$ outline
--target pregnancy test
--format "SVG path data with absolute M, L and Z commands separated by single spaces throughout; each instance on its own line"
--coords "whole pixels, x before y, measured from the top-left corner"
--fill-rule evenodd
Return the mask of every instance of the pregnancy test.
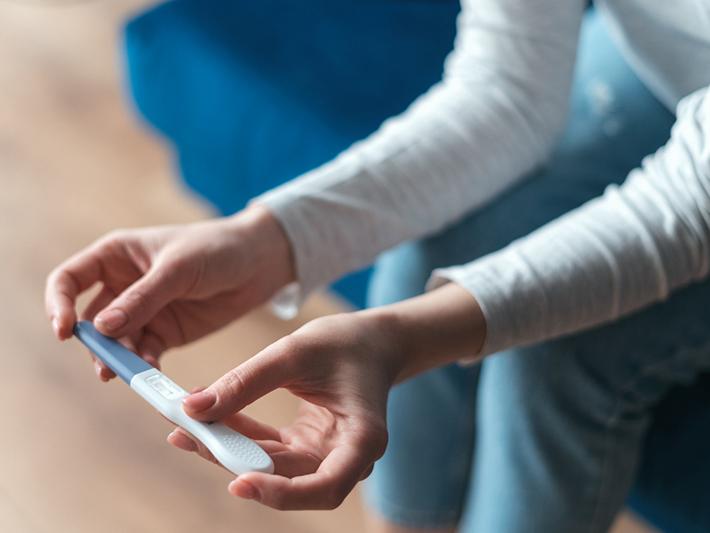
M 79 321 L 74 328 L 74 334 L 84 344 L 119 377 L 137 393 L 173 423 L 183 428 L 202 442 L 222 465 L 237 475 L 252 471 L 273 473 L 273 463 L 270 457 L 252 440 L 221 423 L 203 423 L 192 418 L 183 411 L 182 400 L 189 394 L 157 369 L 113 339 L 99 333 L 90 321 Z

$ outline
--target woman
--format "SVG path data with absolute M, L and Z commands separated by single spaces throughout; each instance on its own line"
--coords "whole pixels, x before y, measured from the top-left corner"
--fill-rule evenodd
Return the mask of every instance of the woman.
M 562 181 L 521 180 L 548 160 L 562 129 L 585 0 L 463 0 L 455 49 L 447 61 L 444 79 L 400 116 L 328 164 L 261 197 L 235 217 L 192 225 L 113 232 L 60 265 L 47 279 L 47 311 L 58 339 L 70 337 L 77 295 L 99 281 L 104 287 L 83 313 L 104 333 L 121 338 L 154 365 L 165 350 L 204 336 L 272 298 L 280 314 L 292 314 L 305 295 L 401 242 L 435 236 L 385 255 L 375 285 L 380 307 L 316 320 L 258 354 L 185 402 L 186 412 L 200 420 L 227 419 L 235 428 L 258 440 L 274 458 L 278 475 L 246 474 L 229 484 L 231 493 L 280 509 L 334 508 L 387 449 L 387 405 L 389 400 L 390 449 L 377 466 L 369 492 L 382 531 L 447 531 L 458 525 L 473 532 L 604 531 L 621 505 L 631 483 L 649 411 L 668 388 L 710 367 L 710 340 L 705 312 L 706 284 L 690 286 L 662 304 L 671 293 L 707 277 L 710 256 L 710 76 L 710 4 L 688 0 L 669 4 L 606 0 L 596 5 L 623 44 L 627 57 L 653 94 L 678 115 L 670 140 L 629 174 L 624 184 L 575 209 L 592 195 Z M 246 405 L 280 386 L 305 399 L 293 425 L 278 431 L 238 413 Z M 424 295 L 386 293 L 392 279 L 438 265 Z M 169 436 L 170 443 L 210 458 L 206 450 L 179 429 Z M 565 198 L 564 209 L 537 210 L 552 194 Z M 486 227 L 479 217 L 497 208 L 496 224 Z M 97 363 L 98 376 L 107 381 L 112 373 Z M 473 367 L 446 366 L 457 361 L 484 363 Z

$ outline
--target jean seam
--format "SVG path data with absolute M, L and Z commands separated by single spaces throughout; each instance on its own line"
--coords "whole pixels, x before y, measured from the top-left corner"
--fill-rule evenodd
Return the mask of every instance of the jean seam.
M 653 375 L 664 376 L 668 373 L 660 371 L 665 367 L 676 364 L 686 358 L 689 362 L 695 361 L 706 355 L 710 349 L 710 342 L 706 342 L 695 348 L 683 347 L 675 350 L 674 355 L 670 357 L 643 367 L 622 387 L 614 403 L 614 408 L 604 424 L 606 434 L 603 451 L 602 473 L 595 498 L 589 532 L 594 533 L 598 531 L 598 524 L 604 499 L 605 489 L 608 484 L 608 475 L 610 452 L 613 445 L 612 440 L 615 440 L 613 436 L 612 427 L 617 424 L 620 417 L 625 398 L 631 396 L 634 392 L 634 388 L 641 380 Z

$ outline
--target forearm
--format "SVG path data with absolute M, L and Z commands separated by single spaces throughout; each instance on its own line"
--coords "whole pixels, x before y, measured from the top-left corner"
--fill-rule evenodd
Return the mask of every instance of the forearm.
M 484 342 L 486 326 L 484 318 L 478 303 L 467 290 L 454 283 L 450 283 L 414 298 L 393 304 L 360 312 L 363 317 L 375 323 L 382 335 L 390 339 L 390 343 L 394 348 L 387 353 L 390 358 L 390 367 L 397 383 L 421 372 L 459 360 L 475 358 Z
M 494 198 L 546 159 L 564 123 L 580 20 L 586 1 L 559 2 L 555 0 L 531 3 L 515 0 L 463 1 L 455 50 L 447 60 L 444 79 L 411 105 L 403 114 L 386 122 L 378 131 L 331 162 L 255 200 L 268 206 L 282 223 L 294 248 L 298 281 L 304 294 L 372 261 L 377 254 L 401 242 L 432 234 Z
M 482 355 L 550 339 L 607 323 L 666 298 L 676 289 L 707 277 L 710 262 L 710 161 L 708 154 L 710 135 L 710 98 L 704 89 L 688 97 L 681 104 L 671 138 L 666 145 L 644 160 L 642 166 L 632 172 L 621 187 L 611 186 L 604 195 L 565 215 L 500 251 L 465 265 L 444 269 L 434 274 L 435 282 L 448 279 L 469 290 L 475 297 L 486 320 L 486 341 L 482 349 Z

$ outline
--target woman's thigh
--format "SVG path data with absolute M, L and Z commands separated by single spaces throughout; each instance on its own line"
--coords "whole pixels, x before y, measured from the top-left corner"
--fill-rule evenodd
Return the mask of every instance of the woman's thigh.
M 478 434 L 472 481 L 461 531 L 521 533 L 556 531 L 593 533 L 606 531 L 625 500 L 634 481 L 644 437 L 652 418 L 653 409 L 673 386 L 690 384 L 700 372 L 710 369 L 710 282 L 704 282 L 684 289 L 665 302 L 611 324 L 560 339 L 495 355 L 483 364 L 478 395 Z

